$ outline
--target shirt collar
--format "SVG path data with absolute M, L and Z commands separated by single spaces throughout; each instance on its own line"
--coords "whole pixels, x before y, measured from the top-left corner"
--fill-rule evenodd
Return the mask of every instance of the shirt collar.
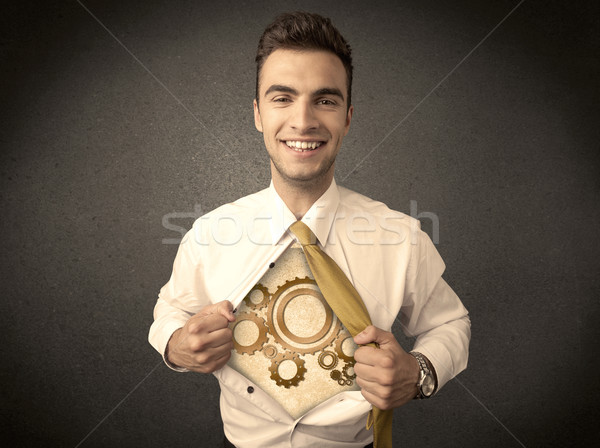
M 302 220 L 311 230 L 316 236 L 322 246 L 326 245 L 338 206 L 340 197 L 337 185 L 334 178 L 331 184 L 322 196 L 314 203 L 303 217 Z M 273 244 L 277 244 L 288 230 L 289 226 L 296 221 L 295 215 L 291 212 L 277 193 L 271 180 L 269 190 L 270 200 L 273 212 L 272 218 L 270 221 L 270 227 Z

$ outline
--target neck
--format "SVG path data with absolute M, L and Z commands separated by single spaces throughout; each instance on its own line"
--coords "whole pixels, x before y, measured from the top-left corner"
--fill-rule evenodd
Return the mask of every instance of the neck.
M 333 179 L 333 171 L 330 176 L 327 176 L 319 182 L 292 182 L 283 179 L 279 176 L 273 174 L 273 184 L 276 191 L 285 204 L 298 220 L 302 218 L 310 208 L 327 190 L 330 186 Z

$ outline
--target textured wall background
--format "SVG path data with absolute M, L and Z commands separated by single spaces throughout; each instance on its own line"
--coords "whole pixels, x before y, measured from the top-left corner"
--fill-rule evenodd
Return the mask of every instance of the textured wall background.
M 189 228 L 194 212 L 203 212 L 269 185 L 268 161 L 260 135 L 253 127 L 254 51 L 261 30 L 278 12 L 301 8 L 330 16 L 352 44 L 355 58 L 354 121 L 336 168 L 338 182 L 408 213 L 414 200 L 418 211 L 434 213 L 439 219 L 439 250 L 448 265 L 446 277 L 472 314 L 473 331 L 470 367 L 431 401 L 412 403 L 396 412 L 394 433 L 398 446 L 487 447 L 585 446 L 598 438 L 599 237 L 599 9 L 596 2 L 524 1 L 459 67 L 452 71 L 516 5 L 518 1 L 398 2 L 194 2 L 85 0 L 60 2 L 17 2 L 2 6 L 0 52 L 1 181 L 2 328 L 2 445 L 27 447 L 212 447 L 222 439 L 217 384 L 213 377 L 170 372 L 146 341 L 158 289 L 167 281 L 177 245 L 162 242 L 180 235 L 162 224 L 163 216 L 173 213 L 170 223 Z M 424 229 L 433 233 L 431 220 L 423 219 Z

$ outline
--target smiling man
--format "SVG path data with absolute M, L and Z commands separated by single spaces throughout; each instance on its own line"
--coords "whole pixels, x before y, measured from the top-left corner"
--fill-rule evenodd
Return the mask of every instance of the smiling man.
M 460 300 L 441 277 L 445 265 L 427 235 L 419 229 L 419 222 L 378 202 L 337 185 L 334 179 L 335 161 L 352 122 L 353 108 L 351 104 L 352 66 L 350 47 L 328 18 L 308 13 L 281 14 L 264 32 L 258 46 L 256 96 L 254 103 L 255 127 L 262 133 L 270 159 L 272 181 L 269 188 L 219 208 L 199 219 L 181 243 L 169 282 L 160 291 L 149 339 L 173 370 L 214 373 L 221 387 L 221 410 L 225 435 L 224 446 L 258 447 L 391 447 L 391 410 L 416 398 L 429 398 L 467 365 L 471 321 Z M 404 351 L 390 331 L 397 318 L 406 334 L 417 337 L 411 352 Z
M 333 179 L 335 159 L 340 149 L 343 138 L 349 131 L 353 108 L 347 104 L 347 85 L 346 74 L 341 60 L 333 53 L 319 50 L 303 51 L 288 49 L 278 49 L 269 55 L 262 67 L 258 85 L 259 91 L 254 103 L 255 127 L 263 133 L 266 147 L 271 160 L 271 172 L 276 188 L 285 188 L 291 193 L 296 190 L 304 200 L 305 209 L 291 210 L 300 218 L 308 208 L 330 185 Z

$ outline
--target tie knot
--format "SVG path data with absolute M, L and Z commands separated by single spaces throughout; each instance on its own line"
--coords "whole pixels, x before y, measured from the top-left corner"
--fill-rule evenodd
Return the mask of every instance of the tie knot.
M 316 244 L 317 239 L 313 232 L 312 232 L 308 226 L 301 221 L 297 221 L 288 228 L 292 231 L 299 241 L 302 246 L 312 245 Z

